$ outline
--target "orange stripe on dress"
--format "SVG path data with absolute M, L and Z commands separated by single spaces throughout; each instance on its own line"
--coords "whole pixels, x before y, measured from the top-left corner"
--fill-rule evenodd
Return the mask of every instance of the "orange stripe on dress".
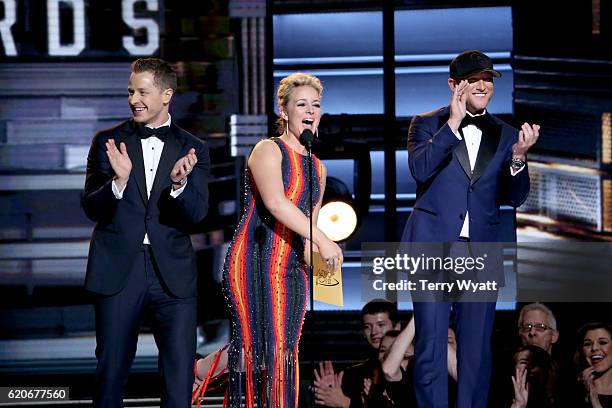
M 299 384 L 299 348 L 299 341 L 295 343 L 294 353 L 296 361 L 294 369 L 296 379 L 295 383 Z M 305 296 L 302 310 L 302 314 L 299 321 L 299 326 L 297 336 L 298 340 L 301 336 L 302 329 L 306 311 L 308 304 L 308 296 Z M 307 274 L 303 272 L 302 276 L 303 276 L 304 286 L 308 291 L 309 286 L 309 282 Z M 299 394 L 296 391 L 295 396 L 294 406 L 297 407 L 298 405 Z
M 295 180 L 294 190 L 291 193 L 290 200 L 297 205 L 304 193 L 305 181 L 304 177 L 305 173 L 302 157 L 297 153 L 293 152 L 293 162 L 295 171 L 296 171 L 294 180 Z M 287 308 L 285 303 L 282 306 L 282 321 L 286 322 L 286 312 Z M 293 240 L 294 232 L 289 230 L 288 233 L 288 238 L 291 242 Z M 297 342 L 293 352 L 297 362 Z M 284 374 L 284 357 L 282 361 L 283 372 Z M 299 384 L 299 375 L 296 379 L 296 384 Z M 286 264 L 283 270 L 286 270 L 287 265 Z M 288 256 L 285 262 L 289 261 Z M 286 283 L 286 280 L 282 281 Z M 285 354 L 283 349 L 283 355 Z M 286 297 L 284 297 L 285 301 Z M 296 367 L 298 367 L 297 363 Z
M 234 271 L 229 280 L 231 292 L 236 300 L 236 306 L 241 324 L 243 354 L 252 354 L 252 340 L 250 334 L 248 303 L 246 300 L 248 297 L 248 291 L 246 287 L 246 263 L 241 261 L 244 257 L 244 248 L 247 237 L 247 228 L 253 215 L 255 198 L 253 193 L 249 207 L 250 209 L 246 221 L 238 234 L 229 260 L 230 264 L 230 271 Z M 248 408 L 252 408 L 254 403 L 254 396 L 252 368 L 252 359 L 244 357 L 245 365 L 247 385 L 247 391 L 246 402 Z
M 289 260 L 288 252 L 293 236 L 293 232 L 280 222 L 276 223 L 273 241 L 273 246 L 269 275 L 272 293 L 273 325 L 277 348 L 274 356 L 273 371 L 273 382 L 274 386 L 273 403 L 278 405 L 280 399 L 284 404 L 285 396 L 285 389 L 280 380 L 285 378 L 284 366 L 285 354 L 283 346 L 285 342 L 284 333 L 285 325 L 286 295 L 285 274 Z M 294 204 L 302 191 L 303 185 L 303 171 L 299 155 L 287 148 L 290 169 L 289 174 L 289 182 L 285 192 L 286 197 Z

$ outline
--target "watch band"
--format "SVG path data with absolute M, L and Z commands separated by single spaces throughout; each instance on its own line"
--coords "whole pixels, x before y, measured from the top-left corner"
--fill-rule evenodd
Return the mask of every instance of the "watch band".
M 520 159 L 514 158 L 512 158 L 511 163 L 511 167 L 516 168 L 514 169 L 519 169 L 525 166 L 526 162 Z
M 171 180 L 172 185 L 179 186 L 183 186 L 185 185 L 187 181 L 187 177 L 183 177 L 183 178 L 177 181 Z

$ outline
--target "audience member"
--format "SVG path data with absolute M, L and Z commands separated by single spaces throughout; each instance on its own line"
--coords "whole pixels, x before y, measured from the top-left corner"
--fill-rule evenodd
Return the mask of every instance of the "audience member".
M 514 393 L 514 397 L 510 408 L 545 408 L 558 406 L 556 403 L 556 388 L 557 372 L 556 367 L 550 355 L 539 346 L 531 345 L 522 346 L 514 355 L 514 367 L 515 374 L 512 378 Z
M 518 322 L 518 333 L 521 339 L 523 345 L 535 345 L 545 350 L 548 354 L 552 354 L 552 350 L 553 344 L 557 342 L 559 334 L 555 317 L 550 309 L 545 304 L 535 302 L 525 305 L 520 312 Z
M 398 330 L 400 326 L 396 304 L 383 299 L 377 299 L 369 302 L 362 308 L 361 315 L 363 325 L 362 330 L 364 336 L 369 345 L 369 358 L 363 362 L 348 368 L 341 372 L 336 374 L 332 364 L 330 361 L 320 363 L 319 371 L 315 370 L 315 399 L 317 404 L 329 407 L 363 407 L 364 395 L 364 379 L 373 377 L 374 371 L 380 365 L 377 354 L 384 335 L 391 330 Z
M 585 397 L 576 403 L 576 407 L 608 408 L 612 407 L 612 325 L 604 323 L 599 322 L 586 324 L 578 332 L 578 339 L 575 357 L 575 361 L 579 370 L 578 380 L 582 385 L 582 395 Z

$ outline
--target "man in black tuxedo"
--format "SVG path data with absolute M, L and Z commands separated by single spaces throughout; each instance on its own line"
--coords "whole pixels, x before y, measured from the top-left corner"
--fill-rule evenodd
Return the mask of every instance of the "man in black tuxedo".
M 87 267 L 86 288 L 95 294 L 97 353 L 98 361 L 94 401 L 95 407 L 121 407 L 124 388 L 135 355 L 140 324 L 144 313 L 150 311 L 153 317 L 153 332 L 159 351 L 159 370 L 163 380 L 161 407 L 190 407 L 196 335 L 196 261 L 188 233 L 190 227 L 204 218 L 208 207 L 208 178 L 210 162 L 207 145 L 173 123 L 169 114 L 169 105 L 177 84 L 176 75 L 168 63 L 157 58 L 138 59 L 132 64 L 128 87 L 128 102 L 134 117 L 113 128 L 99 132 L 93 139 L 88 157 L 87 172 L 82 204 L 86 215 L 96 223 L 91 242 Z

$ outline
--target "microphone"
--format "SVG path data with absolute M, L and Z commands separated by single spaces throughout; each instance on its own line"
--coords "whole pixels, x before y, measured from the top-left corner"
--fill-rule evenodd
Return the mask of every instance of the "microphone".
M 314 139 L 313 131 L 305 129 L 299 137 L 299 142 L 306 147 L 308 154 L 308 177 L 306 181 L 307 185 L 309 186 L 308 191 L 309 213 L 308 217 L 309 223 L 309 233 L 308 238 L 309 242 L 310 264 L 308 268 L 309 272 L 310 298 L 310 309 L 312 316 L 312 322 L 315 318 L 314 301 L 314 276 L 313 259 L 314 261 L 313 252 L 313 219 L 312 214 L 314 210 L 313 201 L 313 176 L 312 143 Z M 314 369 L 314 353 L 311 356 L 311 365 Z
M 312 131 L 308 129 L 305 129 L 301 134 L 299 138 L 299 142 L 309 150 L 311 150 L 312 146 L 312 143 L 314 139 L 314 135 Z

